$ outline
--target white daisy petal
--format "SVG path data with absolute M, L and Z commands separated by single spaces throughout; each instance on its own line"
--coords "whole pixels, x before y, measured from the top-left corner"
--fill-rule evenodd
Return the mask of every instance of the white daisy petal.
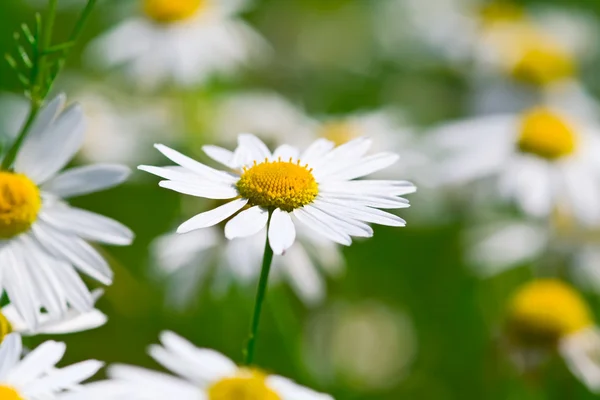
M 229 199 L 239 196 L 237 189 L 231 185 L 212 185 L 192 184 L 174 181 L 162 181 L 158 183 L 160 187 L 166 188 L 177 192 L 194 196 L 212 199 Z
M 133 241 L 134 235 L 130 229 L 116 221 L 98 214 L 72 207 L 63 206 L 65 207 L 52 207 L 47 209 L 40 215 L 40 219 L 62 231 L 71 233 L 87 240 L 116 245 L 129 245 Z
M 83 112 L 80 106 L 72 106 L 59 115 L 53 123 L 49 125 L 46 129 L 30 133 L 24 142 L 15 161 L 15 170 L 26 175 L 35 182 L 39 184 L 43 183 L 49 178 L 53 176 L 70 161 L 81 146 L 83 142 L 85 127 Z M 56 151 L 49 151 L 49 149 L 56 149 Z M 60 142 L 60 147 L 55 145 Z
M 233 162 L 234 157 L 234 153 L 231 151 L 218 146 L 210 145 L 206 145 L 201 148 L 205 153 L 208 156 L 217 162 L 227 167 L 234 167 Z
M 294 216 L 307 227 L 335 242 L 340 244 L 349 246 L 352 242 L 350 237 L 348 234 L 336 227 L 331 226 L 321 221 L 303 208 L 300 208 L 293 211 Z
M 257 233 L 264 228 L 267 223 L 268 217 L 268 211 L 258 206 L 255 206 L 241 212 L 230 220 L 225 226 L 225 236 L 230 239 L 249 236 Z
M 18 334 L 12 333 L 5 337 L 0 345 L 0 378 L 4 381 L 11 370 L 17 363 L 22 353 L 22 342 L 21 338 Z
M 305 150 L 300 157 L 301 161 L 305 163 L 311 163 L 321 158 L 331 151 L 335 147 L 334 143 L 328 140 L 324 139 L 318 139 Z
M 271 153 L 266 145 L 259 138 L 252 134 L 245 133 L 238 136 L 238 142 L 240 147 L 248 150 L 249 154 L 253 160 L 262 160 L 271 158 Z
M 56 257 L 71 263 L 82 272 L 104 284 L 110 285 L 113 277 L 113 273 L 105 260 L 88 244 L 83 240 L 76 236 L 69 236 L 41 222 L 35 225 L 32 230 L 35 236 L 42 245 L 50 253 Z
M 324 173 L 319 169 L 315 169 L 315 177 L 321 182 L 325 182 L 335 180 L 350 180 L 369 175 L 375 172 L 388 167 L 398 161 L 399 157 L 398 155 L 390 153 L 380 153 L 360 159 L 350 165 L 343 168 L 335 169 Z
M 284 144 L 278 147 L 274 152 L 272 156 L 273 160 L 281 159 L 283 161 L 297 160 L 299 155 L 299 150 L 292 146 Z
M 209 227 L 215 225 L 228 218 L 244 207 L 248 201 L 247 199 L 237 199 L 211 210 L 198 214 L 179 226 L 177 230 L 178 233 L 186 233 L 198 229 Z
M 303 387 L 286 378 L 274 375 L 272 375 L 267 378 L 267 383 L 270 388 L 279 394 L 283 399 L 288 400 L 333 400 L 333 397 L 325 394 L 319 393 L 305 387 Z
M 269 242 L 271 247 L 276 255 L 280 255 L 293 245 L 296 237 L 296 233 L 295 228 L 289 213 L 283 211 L 279 209 L 274 209 L 269 225 L 268 232 Z
M 181 166 L 186 168 L 204 178 L 212 181 L 226 183 L 231 183 L 233 178 L 228 174 L 224 172 L 216 170 L 192 159 L 166 146 L 160 144 L 156 144 L 155 147 L 164 155 L 172 161 Z
M 125 166 L 114 164 L 98 164 L 87 166 L 74 168 L 60 174 L 42 185 L 41 190 L 49 192 L 61 198 L 68 198 L 92 193 L 108 189 L 116 186 L 124 182 L 129 176 L 131 172 L 129 168 Z

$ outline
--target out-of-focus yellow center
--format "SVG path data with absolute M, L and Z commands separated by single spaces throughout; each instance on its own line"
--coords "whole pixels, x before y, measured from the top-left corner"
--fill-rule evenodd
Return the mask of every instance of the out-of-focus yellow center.
M 143 9 L 145 14 L 154 21 L 161 23 L 170 23 L 182 21 L 188 19 L 193 16 L 202 8 L 206 7 L 206 0 L 143 0 Z
M 576 134 L 573 128 L 560 116 L 548 109 L 539 107 L 532 109 L 523 115 L 521 121 L 520 134 L 517 145 L 522 152 L 530 153 L 549 160 L 556 160 L 562 157 L 572 154 L 575 150 L 577 142 Z
M 544 346 L 555 345 L 561 338 L 580 331 L 593 325 L 592 313 L 584 300 L 576 290 L 567 284 L 556 279 L 540 279 L 527 284 L 520 288 L 512 299 L 508 311 L 508 323 L 509 331 L 518 342 L 525 345 Z
M 481 7 L 480 12 L 480 19 L 483 24 L 487 26 L 497 23 L 512 22 L 519 21 L 525 18 L 526 14 L 524 9 L 518 5 L 507 2 L 492 2 Z
M 5 172 L 0 172 L 0 239 L 8 239 L 27 231 L 35 221 L 41 206 L 41 199 L 39 190 L 35 184 L 28 178 L 24 175 Z
M 299 160 L 296 164 L 291 161 L 275 161 L 271 162 L 267 160 L 259 164 L 255 162 L 253 166 L 249 168 L 244 167 L 244 171 L 237 183 L 237 188 L 240 195 L 249 200 L 250 205 L 256 205 L 266 208 L 279 208 L 288 212 L 306 205 L 312 203 L 318 194 L 318 185 L 312 173 L 312 169 L 308 169 L 308 166 L 301 166 Z
M 338 121 L 336 122 L 328 122 L 323 125 L 320 130 L 319 136 L 334 142 L 336 146 L 344 144 L 360 136 L 360 135 L 355 126 L 350 123 L 342 121 Z
M 281 400 L 280 396 L 269 388 L 266 383 L 266 376 L 258 371 L 247 369 L 240 369 L 237 376 L 220 380 L 211 386 L 208 390 L 208 400 Z
M 576 64 L 571 54 L 560 45 L 552 40 L 541 35 L 528 39 L 522 38 L 517 38 L 523 46 L 520 57 L 514 65 L 512 71 L 512 75 L 517 79 L 524 82 L 542 86 L 566 79 L 575 75 L 576 71 Z M 519 42 L 515 45 L 519 46 Z
M 2 385 L 0 385 L 0 399 L 3 400 L 24 400 L 24 398 L 14 389 L 8 386 Z

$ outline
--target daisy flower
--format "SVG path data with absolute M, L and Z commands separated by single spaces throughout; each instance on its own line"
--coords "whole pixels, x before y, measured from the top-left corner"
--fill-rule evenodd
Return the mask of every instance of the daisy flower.
M 101 362 L 94 360 L 89 360 L 58 369 L 55 365 L 63 358 L 66 348 L 65 343 L 50 341 L 44 342 L 21 359 L 22 349 L 21 337 L 17 334 L 11 334 L 6 336 L 0 345 L 0 398 L 4 400 L 44 400 L 55 399 L 72 391 L 80 390 L 80 383 L 94 375 L 102 366 Z
M 223 205 L 193 217 L 178 228 L 178 233 L 185 233 L 212 226 L 229 219 L 224 228 L 227 239 L 252 236 L 267 226 L 269 243 L 274 253 L 279 255 L 292 246 L 296 238 L 295 223 L 300 222 L 315 232 L 339 244 L 350 245 L 353 237 L 371 237 L 374 233 L 368 222 L 392 226 L 405 226 L 405 221 L 395 215 L 378 209 L 408 208 L 408 201 L 400 196 L 416 191 L 414 185 L 405 181 L 354 180 L 393 165 L 399 157 L 391 153 L 381 153 L 365 156 L 372 142 L 367 138 L 359 138 L 338 147 L 324 139 L 318 140 L 301 153 L 292 146 L 282 145 L 272 153 L 260 139 L 250 134 L 239 134 L 237 149 L 233 152 L 216 146 L 204 146 L 203 150 L 210 157 L 228 168 L 227 172 L 213 169 L 163 145 L 156 145 L 156 149 L 180 167 L 165 167 L 140 166 L 140 169 L 164 178 L 160 186 L 182 193 L 200 197 L 229 200 Z
M 141 400 L 164 399 L 172 395 L 181 400 L 238 400 L 242 399 L 263 400 L 332 400 L 331 396 L 315 392 L 280 376 L 270 375 L 256 369 L 236 366 L 234 362 L 213 350 L 198 348 L 188 341 L 169 331 L 161 333 L 161 345 L 150 346 L 149 353 L 157 362 L 177 376 L 156 372 L 133 366 L 116 365 L 109 368 L 110 380 L 89 384 L 82 396 L 74 395 L 65 397 L 69 400 L 83 399 L 88 400 L 118 400 L 122 399 Z
M 524 369 L 535 367 L 551 352 L 556 351 L 564 358 L 566 364 L 575 376 L 594 392 L 600 391 L 600 364 L 596 356 L 600 350 L 600 330 L 593 321 L 593 313 L 585 301 L 575 289 L 560 280 L 552 279 L 540 279 L 526 284 L 519 288 L 513 296 L 508 306 L 506 320 L 506 329 L 509 343 L 515 351 L 514 357 L 519 366 Z
M 592 225 L 600 222 L 600 169 L 598 158 L 600 150 L 600 127 L 595 120 L 584 114 L 580 115 L 562 106 L 549 102 L 526 110 L 519 114 L 511 114 L 477 117 L 444 125 L 431 134 L 434 141 L 446 154 L 441 164 L 440 181 L 449 185 L 469 183 L 484 180 L 489 181 L 502 198 L 512 200 L 526 213 L 535 217 L 548 217 L 553 211 L 558 209 L 571 215 L 582 224 Z
M 198 298 L 198 291 L 204 286 L 211 286 L 214 294 L 218 295 L 224 292 L 233 282 L 245 285 L 255 282 L 258 278 L 260 271 L 260 264 L 264 249 L 265 228 L 256 235 L 231 241 L 227 240 L 221 230 L 214 226 L 181 235 L 172 233 L 157 237 L 150 248 L 160 277 L 168 276 L 167 293 L 169 303 L 180 308 Z M 273 261 L 272 282 L 284 281 L 289 284 L 299 298 L 308 306 L 318 305 L 324 300 L 326 292 L 326 284 L 321 272 L 331 276 L 339 276 L 344 268 L 345 262 L 339 247 L 332 242 L 319 236 L 312 235 L 304 228 L 298 225 L 298 239 L 286 252 L 285 257 L 275 257 Z M 216 267 L 213 283 L 207 282 L 212 267 Z
M 99 242 L 116 245 L 129 245 L 134 235 L 129 229 L 117 222 L 100 215 L 69 206 L 63 199 L 95 192 L 116 186 L 125 180 L 129 174 L 129 169 L 118 165 L 100 164 L 73 168 L 64 172 L 59 172 L 73 157 L 82 144 L 85 128 L 84 117 L 79 106 L 75 105 L 63 110 L 66 98 L 62 94 L 46 105 L 39 113 L 17 155 L 12 171 L 0 171 L 0 271 L 2 276 L 1 289 L 5 290 L 11 302 L 30 328 L 35 328 L 39 322 L 39 309 L 44 308 L 53 320 L 68 312 L 68 305 L 81 312 L 93 309 L 94 299 L 75 270 L 79 271 L 105 284 L 111 284 L 112 272 L 104 259 L 87 241 Z
M 188 86 L 201 83 L 217 73 L 230 74 L 249 61 L 265 53 L 266 45 L 258 33 L 236 16 L 245 5 L 246 1 L 231 0 L 138 0 L 141 15 L 132 18 L 119 25 L 92 44 L 89 54 L 94 65 L 109 67 L 123 66 L 128 78 L 144 86 L 154 87 L 166 81 L 172 81 L 183 86 Z

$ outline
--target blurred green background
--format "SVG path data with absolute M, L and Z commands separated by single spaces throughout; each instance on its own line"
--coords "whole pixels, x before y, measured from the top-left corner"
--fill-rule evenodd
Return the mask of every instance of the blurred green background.
M 532 277 L 527 265 L 487 280 L 476 278 L 462 262 L 462 235 L 465 224 L 465 211 L 459 206 L 447 207 L 441 222 L 419 223 L 419 202 L 414 200 L 412 208 L 399 213 L 409 224 L 401 230 L 375 226 L 375 237 L 344 250 L 348 265 L 343 277 L 329 280 L 327 302 L 308 310 L 284 284 L 270 287 L 258 342 L 256 361 L 263 369 L 290 377 L 307 386 L 332 394 L 338 399 L 586 399 L 595 397 L 567 371 L 558 358 L 534 376 L 522 377 L 512 365 L 501 343 L 503 312 L 508 295 L 521 283 Z M 194 155 L 211 134 L 204 131 L 201 116 L 185 116 L 185 103 L 202 104 L 214 94 L 243 89 L 272 89 L 305 106 L 308 112 L 315 115 L 343 113 L 392 105 L 403 108 L 418 128 L 465 115 L 468 78 L 462 70 L 434 61 L 419 62 L 409 56 L 392 62 L 377 54 L 371 10 L 379 0 L 257 0 L 244 16 L 275 48 L 274 56 L 265 66 L 258 67 L 227 81 L 215 80 L 201 90 L 182 93 L 172 90 L 161 96 L 175 103 L 185 121 L 185 137 L 180 145 Z M 172 229 L 182 218 L 181 194 L 158 189 L 156 181 L 136 171 L 131 183 L 110 191 L 74 200 L 74 204 L 117 219 L 135 230 L 136 239 L 132 247 L 104 249 L 116 272 L 114 285 L 108 288 L 98 307 L 111 317 L 105 328 L 68 336 L 67 364 L 87 357 L 159 368 L 145 353 L 147 345 L 155 343 L 161 330 L 172 329 L 200 346 L 213 348 L 241 362 L 241 349 L 246 340 L 254 298 L 255 287 L 235 287 L 222 298 L 212 298 L 206 290 L 190 308 L 176 311 L 165 306 L 163 284 L 150 276 L 148 247 L 153 238 Z M 352 330 L 361 327 L 343 323 L 346 315 L 359 315 L 367 321 L 396 321 L 392 337 L 394 360 L 389 360 L 386 341 L 375 336 L 363 351 L 376 357 L 365 364 L 372 379 L 353 375 L 349 363 L 364 364 L 365 360 L 339 357 L 340 330 L 352 339 Z M 102 74 L 82 68 L 81 54 L 87 42 L 119 21 L 113 10 L 132 0 L 100 1 L 80 43 L 69 58 L 67 70 L 55 87 L 55 91 L 65 88 L 63 77 L 75 73 L 101 85 L 108 84 Z M 32 22 L 35 6 L 21 0 L 3 0 L 0 6 L 0 55 L 12 49 L 12 34 L 22 22 Z M 582 10 L 600 17 L 600 3 L 596 0 L 541 0 L 537 2 Z M 78 6 L 60 10 L 55 37 L 66 38 L 78 14 Z M 0 63 L 0 89 L 18 94 L 21 86 L 5 63 Z M 593 93 L 600 93 L 599 63 L 590 64 L 582 73 L 587 86 Z M 310 361 L 316 351 L 322 359 Z M 31 341 L 37 344 L 46 338 L 37 337 Z M 597 299 L 589 298 L 593 305 L 600 305 Z

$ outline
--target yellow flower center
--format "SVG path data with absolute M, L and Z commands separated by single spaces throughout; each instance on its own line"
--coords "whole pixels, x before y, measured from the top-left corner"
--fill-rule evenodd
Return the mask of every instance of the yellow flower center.
M 163 23 L 172 23 L 182 21 L 190 18 L 196 14 L 200 9 L 206 6 L 206 0 L 143 0 L 143 9 L 145 14 L 150 18 L 156 22 Z
M 16 390 L 8 386 L 0 385 L 0 399 L 5 400 L 24 400 Z
M 208 400 L 281 400 L 280 396 L 269 388 L 266 384 L 266 376 L 258 371 L 247 369 L 241 369 L 236 377 L 222 379 L 211 386 L 208 390 Z
M 508 321 L 510 332 L 517 341 L 523 344 L 540 346 L 555 345 L 559 339 L 582 330 L 593 325 L 592 313 L 582 297 L 570 286 L 556 279 L 541 279 L 525 285 L 513 296 L 508 312 Z
M 351 124 L 346 122 L 341 121 L 339 122 L 330 122 L 323 124 L 320 130 L 320 136 L 333 142 L 338 146 L 346 143 L 360 136 L 355 127 Z
M 5 172 L 0 172 L 0 239 L 9 239 L 28 230 L 35 221 L 41 206 L 41 199 L 39 190 L 35 184 L 24 175 Z
M 549 40 L 541 40 L 536 43 L 532 43 L 524 48 L 521 57 L 514 65 L 512 71 L 512 75 L 518 80 L 536 85 L 546 85 L 574 76 L 576 69 L 576 65 L 571 55 L 567 51 L 557 44 Z
M 577 139 L 573 128 L 561 117 L 550 110 L 543 108 L 535 108 L 523 114 L 521 122 L 521 130 L 517 145 L 522 152 L 530 153 L 549 160 L 556 160 L 560 158 L 571 154 L 575 151 Z
M 290 158 L 290 162 L 281 160 L 270 162 L 266 160 L 258 165 L 255 161 L 253 166 L 249 168 L 244 167 L 244 171 L 237 184 L 238 191 L 242 197 L 248 199 L 251 205 L 256 205 L 266 208 L 279 208 L 288 212 L 313 202 L 318 193 L 318 185 L 308 166 L 301 166 L 299 161 L 294 164 Z

